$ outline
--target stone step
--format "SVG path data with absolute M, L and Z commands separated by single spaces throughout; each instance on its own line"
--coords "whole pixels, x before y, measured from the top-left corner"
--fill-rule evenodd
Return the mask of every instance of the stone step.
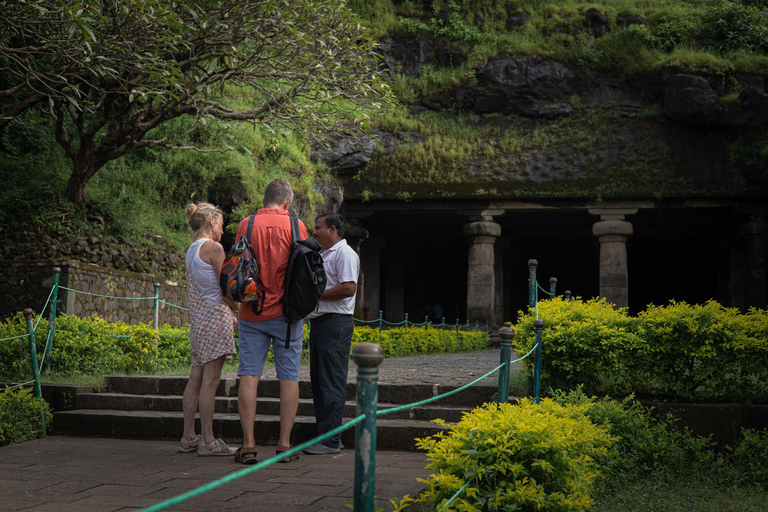
M 121 393 L 81 393 L 76 396 L 76 409 L 108 410 L 161 411 L 182 412 L 182 397 L 166 395 L 137 395 Z M 453 406 L 427 405 L 410 408 L 387 415 L 388 419 L 406 419 L 431 420 L 440 418 L 450 422 L 460 421 L 462 413 L 471 411 L 471 408 Z M 257 411 L 260 416 L 279 415 L 279 399 L 271 397 L 259 397 Z M 216 397 L 215 412 L 219 413 L 238 414 L 237 397 Z M 314 407 L 311 399 L 299 399 L 298 416 L 314 416 Z M 344 417 L 355 417 L 356 402 L 348 400 L 345 405 Z M 398 404 L 386 404 L 380 403 L 379 409 L 395 408 Z
M 182 412 L 160 411 L 134 411 L 80 409 L 54 413 L 53 433 L 58 435 L 65 434 L 83 436 L 178 440 L 183 429 L 183 416 Z M 428 421 L 410 419 L 388 419 L 382 418 L 377 421 L 377 449 L 390 450 L 416 450 L 415 439 L 435 434 L 443 428 Z M 236 445 L 242 441 L 241 425 L 237 414 L 214 414 L 214 434 Z M 279 436 L 279 416 L 257 416 L 255 422 L 256 443 L 262 445 L 275 444 Z M 315 438 L 315 418 L 308 416 L 296 416 L 292 438 L 295 444 Z M 355 427 L 342 432 L 342 443 L 349 448 L 354 447 Z
M 111 392 L 138 395 L 183 395 L 188 376 L 107 376 L 107 387 Z M 462 386 L 434 384 L 402 384 L 378 383 L 379 403 L 412 403 L 454 390 Z M 479 384 L 440 400 L 440 405 L 460 406 L 473 408 L 491 400 L 496 396 L 497 385 Z M 239 384 L 238 377 L 222 377 L 216 396 L 236 397 Z M 272 379 L 261 379 L 258 391 L 259 397 L 279 397 L 279 381 Z M 300 381 L 299 386 L 300 397 L 308 399 L 312 397 L 311 384 L 307 381 Z M 356 384 L 350 381 L 347 385 L 347 400 L 356 400 Z

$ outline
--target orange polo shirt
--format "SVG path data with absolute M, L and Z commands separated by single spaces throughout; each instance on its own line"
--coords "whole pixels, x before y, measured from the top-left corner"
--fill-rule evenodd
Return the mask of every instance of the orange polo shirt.
M 239 318 L 249 321 L 260 321 L 269 320 L 283 315 L 282 305 L 280 301 L 284 294 L 284 284 L 292 237 L 289 212 L 281 209 L 263 208 L 258 210 L 254 220 L 251 238 L 251 244 L 254 250 L 258 267 L 259 278 L 265 291 L 265 301 L 262 313 L 257 316 L 254 312 L 250 303 L 240 304 L 239 313 Z M 249 216 L 240 222 L 237 230 L 236 241 L 247 234 Z M 308 232 L 303 222 L 299 219 L 299 237 L 302 241 L 308 237 Z

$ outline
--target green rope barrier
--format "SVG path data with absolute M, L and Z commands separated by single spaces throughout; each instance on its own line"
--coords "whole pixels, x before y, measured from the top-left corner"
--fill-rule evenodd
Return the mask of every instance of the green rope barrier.
M 485 375 L 461 387 L 446 393 L 420 401 L 391 408 L 379 410 L 377 412 L 377 417 L 399 411 L 433 402 L 464 390 L 491 375 L 501 369 L 506 363 L 503 363 Z M 537 343 L 526 355 L 510 362 L 510 364 L 521 361 L 530 355 L 538 345 Z
M 28 334 L 21 334 L 23 335 L 13 336 L 15 337 L 4 338 L 0 339 L 0 341 L 7 341 L 16 339 L 23 338 L 28 336 Z
M 465 389 L 486 378 L 501 369 L 506 363 L 503 363 L 483 376 L 461 387 L 446 393 L 427 399 L 409 404 L 402 405 L 397 407 L 380 410 L 377 411 L 377 417 L 380 416 L 407 409 L 435 401 L 457 393 Z
M 40 362 L 38 370 L 38 374 L 42 373 L 42 369 L 44 365 L 45 361 L 46 354 L 48 354 L 48 348 L 51 341 L 53 337 L 53 330 L 49 329 L 47 338 L 44 351 L 43 352 L 43 356 Z
M 340 427 L 299 445 L 279 455 L 261 462 L 249 468 L 244 469 L 228 475 L 203 486 L 197 488 L 144 509 L 143 512 L 155 512 L 183 502 L 229 482 L 237 479 L 276 463 L 316 443 L 331 437 L 358 424 L 365 419 L 365 414 L 361 414 Z
M 189 311 L 189 308 L 183 307 L 166 301 L 161 299 L 158 299 L 158 302 L 160 302 L 176 308 L 179 309 Z
M 33 379 L 32 381 L 24 382 L 25 383 L 16 384 L 11 386 L 7 386 L 2 390 L 3 392 L 8 390 L 11 389 L 22 386 L 27 386 L 25 385 L 31 384 L 35 382 Z
M 552 295 L 552 293 L 546 290 L 537 282 L 536 284 L 539 289 L 551 297 Z
M 407 320 L 404 320 L 400 322 L 395 323 L 386 321 L 387 320 L 382 320 L 382 322 L 388 325 L 395 326 L 406 324 Z
M 157 297 L 152 296 L 148 297 L 122 297 L 102 295 L 83 291 L 69 288 L 63 286 L 59 286 L 60 289 L 82 294 L 104 298 L 122 300 L 153 300 Z
M 379 322 L 379 320 L 378 318 L 373 320 L 365 320 L 353 318 L 354 321 L 362 323 L 372 323 Z
M 470 483 L 470 481 L 467 481 L 461 488 L 461 489 L 454 494 L 453 497 L 444 504 L 438 509 L 438 511 L 445 507 L 446 507 L 466 489 Z
M 43 315 L 43 314 L 49 303 L 54 291 L 53 287 L 47 299 L 45 304 L 43 307 L 33 328 L 33 332 L 36 331 L 38 325 Z

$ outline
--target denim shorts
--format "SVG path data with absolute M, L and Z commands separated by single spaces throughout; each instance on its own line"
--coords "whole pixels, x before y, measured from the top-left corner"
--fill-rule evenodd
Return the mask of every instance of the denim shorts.
M 254 321 L 238 320 L 239 328 L 239 361 L 238 376 L 246 375 L 261 376 L 270 346 L 273 346 L 274 358 L 278 380 L 285 381 L 299 381 L 299 370 L 302 347 L 303 321 L 295 322 L 291 325 L 291 341 L 288 349 L 285 349 L 285 338 L 287 325 L 283 316 L 268 320 Z

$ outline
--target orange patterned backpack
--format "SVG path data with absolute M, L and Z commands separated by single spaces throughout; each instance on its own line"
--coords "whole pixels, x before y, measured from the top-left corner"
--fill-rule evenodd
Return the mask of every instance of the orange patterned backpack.
M 239 303 L 251 303 L 254 313 L 259 316 L 264 308 L 265 292 L 258 278 L 258 267 L 250 241 L 255 215 L 251 215 L 249 219 L 247 234 L 241 238 L 232 248 L 226 256 L 220 274 L 220 285 L 223 295 L 227 298 Z

